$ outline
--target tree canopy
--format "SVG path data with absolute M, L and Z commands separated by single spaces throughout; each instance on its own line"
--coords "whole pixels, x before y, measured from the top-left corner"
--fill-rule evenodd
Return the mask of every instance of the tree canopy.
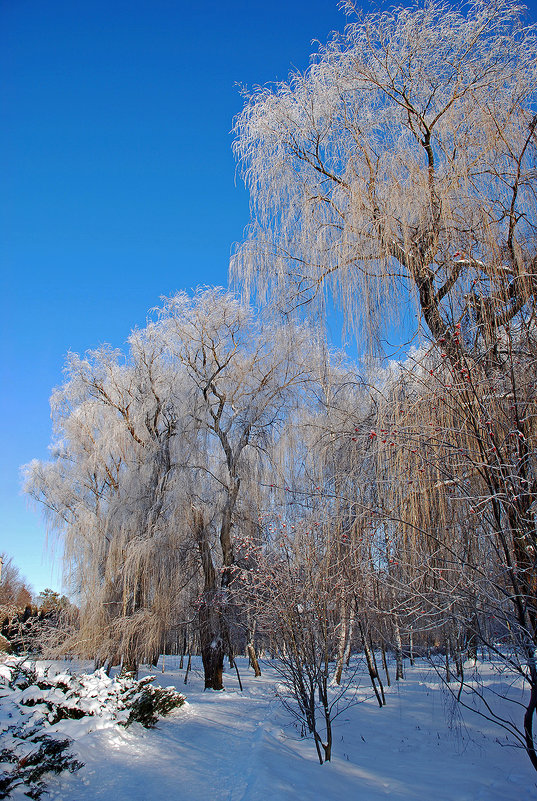
M 308 71 L 293 73 L 288 81 L 252 90 L 235 125 L 235 150 L 251 195 L 253 218 L 249 236 L 234 255 L 233 274 L 245 287 L 286 298 L 283 305 L 291 309 L 332 294 L 346 311 L 350 326 L 375 337 L 412 299 L 429 335 L 450 339 L 453 323 L 465 317 L 472 339 L 490 344 L 491 334 L 521 316 L 532 316 L 535 302 L 536 231 L 535 214 L 537 43 L 535 26 L 525 26 L 523 8 L 510 0 L 486 0 L 458 6 L 433 0 L 366 15 L 347 2 L 350 21 L 343 34 L 336 34 L 314 54 Z

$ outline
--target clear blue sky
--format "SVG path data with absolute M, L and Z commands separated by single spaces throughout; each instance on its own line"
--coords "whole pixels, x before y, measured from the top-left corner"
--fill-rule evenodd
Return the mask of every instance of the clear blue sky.
M 226 284 L 231 243 L 240 239 L 248 218 L 248 199 L 240 180 L 236 180 L 230 133 L 233 118 L 242 106 L 236 82 L 252 85 L 286 77 L 292 65 L 306 68 L 313 38 L 325 39 L 330 31 L 345 24 L 334 0 L 276 0 L 272 2 L 157 0 L 0 0 L 0 52 L 3 90 L 0 145 L 2 177 L 0 238 L 2 279 L 1 356 L 1 495 L 0 548 L 11 555 L 37 592 L 47 585 L 60 590 L 60 577 L 44 547 L 45 527 L 20 492 L 20 466 L 34 458 L 46 458 L 51 435 L 48 396 L 61 379 L 66 351 L 82 352 L 105 341 L 121 347 L 133 326 L 143 324 L 148 310 L 165 294 L 200 284 Z
M 64 357 L 68 350 L 82 352 L 105 341 L 121 347 L 133 326 L 143 324 L 148 310 L 158 304 L 160 296 L 201 284 L 226 284 L 230 250 L 248 222 L 248 197 L 235 175 L 230 129 L 241 104 L 236 82 L 251 85 L 286 78 L 291 67 L 306 68 L 314 39 L 325 40 L 331 30 L 345 25 L 335 0 L 275 0 L 269 3 L 229 0 L 197 2 L 182 0 L 0 0 L 0 52 L 2 80 L 0 256 L 1 260 L 1 495 L 0 548 L 11 555 L 37 592 L 48 586 L 60 590 L 60 576 L 44 546 L 46 532 L 37 513 L 30 510 L 20 491 L 20 466 L 34 458 L 46 459 L 51 435 L 48 399 L 53 387 L 61 382 Z M 537 0 L 531 0 L 531 15 L 535 20 Z

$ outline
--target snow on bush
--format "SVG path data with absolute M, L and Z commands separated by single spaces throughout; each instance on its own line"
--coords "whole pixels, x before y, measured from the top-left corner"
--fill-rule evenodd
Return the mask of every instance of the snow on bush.
M 139 681 L 129 676 L 111 678 L 101 669 L 92 674 L 72 675 L 66 672 L 53 675 L 42 665 L 21 657 L 7 656 L 0 665 L 0 728 L 3 744 L 0 754 L 0 799 L 7 797 L 16 786 L 24 785 L 26 796 L 37 799 L 46 790 L 42 777 L 45 772 L 77 771 L 82 766 L 69 751 L 72 740 L 94 730 L 118 725 L 127 726 L 137 721 L 146 727 L 154 726 L 159 717 L 184 704 L 186 699 L 172 687 L 163 688 L 151 686 L 154 676 L 149 676 Z

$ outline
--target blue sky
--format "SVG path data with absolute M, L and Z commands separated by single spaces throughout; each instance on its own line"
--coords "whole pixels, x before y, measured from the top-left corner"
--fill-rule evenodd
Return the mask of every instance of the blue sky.
M 0 236 L 2 318 L 0 419 L 2 423 L 0 550 L 8 551 L 37 592 L 48 586 L 60 589 L 60 576 L 44 546 L 45 528 L 20 492 L 20 466 L 34 458 L 46 458 L 51 435 L 48 401 L 53 387 L 61 382 L 64 357 L 69 350 L 82 352 L 105 341 L 121 347 L 133 326 L 143 324 L 148 310 L 158 304 L 160 296 L 201 284 L 226 284 L 230 250 L 248 222 L 248 198 L 236 172 L 231 150 L 232 119 L 242 106 L 236 82 L 251 85 L 286 77 L 292 65 L 306 68 L 313 38 L 322 39 L 345 22 L 334 0 L 296 0 L 259 3 L 236 0 L 195 2 L 148 0 L 74 2 L 70 0 L 0 0 L 0 46 L 3 81 L 0 144 L 2 179 Z
M 133 326 L 143 324 L 148 310 L 164 295 L 201 284 L 226 284 L 230 250 L 248 222 L 248 197 L 236 174 L 231 149 L 231 121 L 242 105 L 236 82 L 251 85 L 286 78 L 291 67 L 306 68 L 314 39 L 325 40 L 330 31 L 345 24 L 335 0 L 273 0 L 270 4 L 243 1 L 121 0 L 0 0 L 0 55 L 3 80 L 0 143 L 2 181 L 0 221 L 1 297 L 1 493 L 0 550 L 8 551 L 37 592 L 48 586 L 60 589 L 60 575 L 45 547 L 45 530 L 38 513 L 30 510 L 20 491 L 20 466 L 34 458 L 46 458 L 51 435 L 48 399 L 53 387 L 61 382 L 64 357 L 69 350 L 80 352 L 107 341 L 121 348 Z M 537 0 L 531 0 L 531 15 L 536 20 Z

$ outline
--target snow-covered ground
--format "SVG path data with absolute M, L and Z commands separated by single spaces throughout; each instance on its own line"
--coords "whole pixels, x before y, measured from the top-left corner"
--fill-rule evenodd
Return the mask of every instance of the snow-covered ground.
M 358 695 L 361 702 L 346 710 L 335 723 L 333 762 L 319 766 L 312 741 L 301 737 L 274 692 L 279 679 L 269 663 L 262 663 L 263 676 L 255 679 L 245 660 L 238 660 L 245 691 L 240 693 L 234 670 L 226 675 L 226 692 L 204 692 L 199 660 L 195 661 L 186 687 L 175 657 L 166 657 L 164 674 L 159 672 L 155 683 L 174 685 L 187 696 L 187 704 L 160 721 L 155 729 L 145 729 L 137 723 L 127 729 L 112 726 L 81 735 L 71 749 L 86 766 L 76 773 L 52 776 L 48 782 L 49 797 L 53 801 L 211 801 L 334 801 L 342 799 L 373 801 L 506 801 L 537 799 L 537 776 L 524 752 L 506 745 L 503 730 L 470 713 L 462 714 L 425 663 L 408 669 L 407 678 L 386 690 L 388 704 L 380 710 L 364 678 Z M 25 798 L 19 789 L 11 796 L 18 801 Z

